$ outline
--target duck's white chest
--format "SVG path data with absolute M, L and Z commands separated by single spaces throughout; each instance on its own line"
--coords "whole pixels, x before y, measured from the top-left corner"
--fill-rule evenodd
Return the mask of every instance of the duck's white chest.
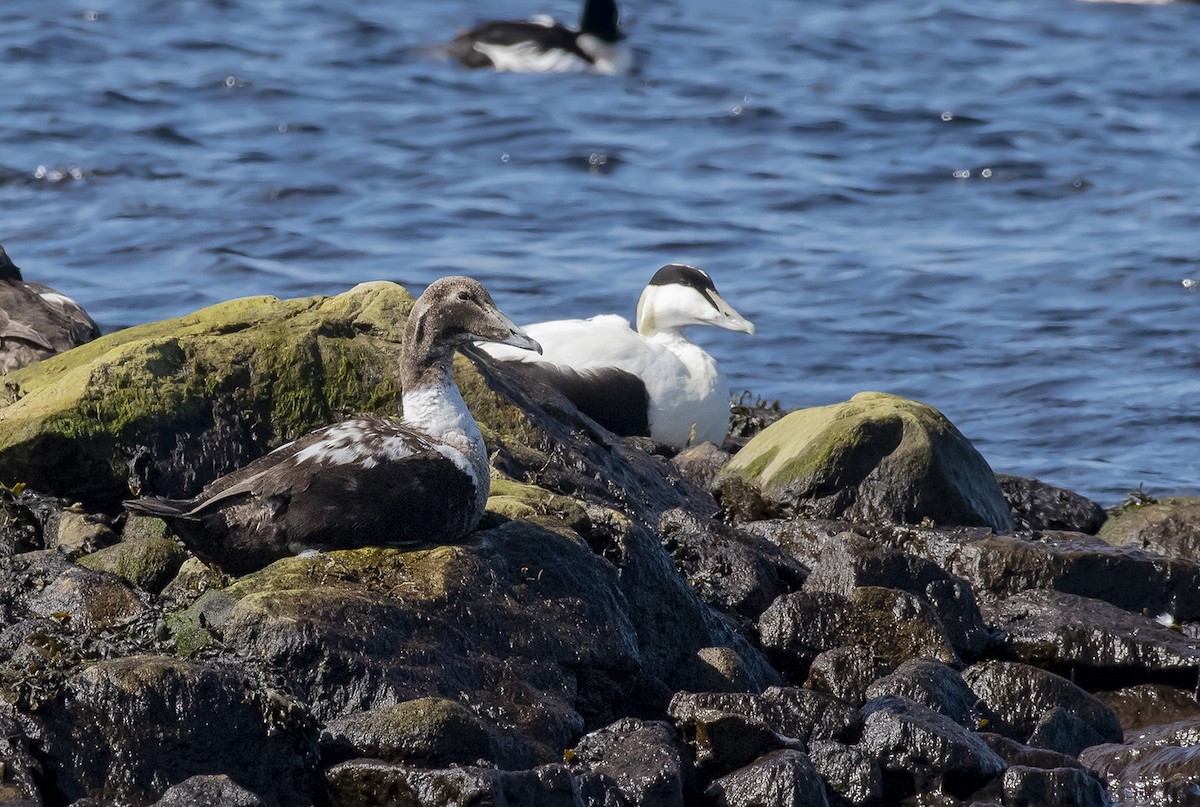
M 689 443 L 712 442 L 719 445 L 723 442 L 729 424 L 728 381 L 713 358 L 701 348 L 683 339 L 666 335 L 656 335 L 648 340 L 673 360 L 657 362 L 643 374 L 649 399 L 649 423 L 651 435 L 656 441 L 680 447 Z
M 481 515 L 490 491 L 489 463 L 483 437 L 456 386 L 431 386 L 404 392 L 403 400 L 404 420 L 409 424 L 434 438 L 439 443 L 433 447 L 470 476 L 475 488 L 477 509 Z

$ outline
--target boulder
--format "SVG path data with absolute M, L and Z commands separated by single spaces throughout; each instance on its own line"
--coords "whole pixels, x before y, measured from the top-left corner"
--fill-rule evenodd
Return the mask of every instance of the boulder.
M 587 804 L 609 804 L 613 802 L 643 807 L 683 807 L 690 776 L 690 767 L 685 761 L 677 744 L 673 728 L 666 722 L 625 718 L 585 736 L 566 755 L 571 769 L 578 779 L 582 796 Z
M 901 662 L 891 663 L 883 658 L 873 647 L 865 645 L 848 645 L 821 652 L 813 660 L 809 669 L 805 686 L 828 694 L 857 708 L 862 706 L 867 700 L 866 691 L 873 682 L 894 670 Z
M 985 616 L 1006 633 L 1006 644 L 1010 652 L 1022 662 L 1070 677 L 1085 687 L 1157 682 L 1194 687 L 1200 670 L 1200 642 L 1162 626 L 1149 617 L 1133 614 L 1103 602 L 1058 592 L 1034 590 L 1017 594 L 984 609 Z
M 680 724 L 696 724 L 719 714 L 735 714 L 763 724 L 776 734 L 806 744 L 813 740 L 832 739 L 848 742 L 856 740 L 862 725 L 857 709 L 826 694 L 807 689 L 794 687 L 770 687 L 760 695 L 745 693 L 676 693 L 667 709 L 670 717 Z
M 783 666 L 803 672 L 820 652 L 848 645 L 862 645 L 872 648 L 880 659 L 896 665 L 910 658 L 926 656 L 951 663 L 959 661 L 944 627 L 934 610 L 924 599 L 909 592 L 896 589 L 864 586 L 852 590 L 849 596 L 828 592 L 804 590 L 781 596 L 763 614 L 759 621 L 759 632 L 762 643 Z
M 32 752 L 30 741 L 18 723 L 5 715 L 0 714 L 0 805 L 31 805 L 41 807 L 42 801 L 37 782 L 41 777 L 42 769 Z
M 1200 562 L 1200 497 L 1170 497 L 1124 508 L 1116 512 L 1099 532 L 1099 537 L 1110 544 L 1146 550 L 1157 554 Z
M 478 534 L 470 544 L 407 551 L 379 548 L 333 552 L 313 558 L 286 558 L 201 599 L 175 619 L 177 634 L 206 624 L 231 653 L 263 660 L 304 696 L 318 719 L 326 721 L 419 698 L 468 699 L 476 713 L 497 715 L 497 723 L 489 726 L 496 762 L 514 769 L 556 760 L 585 727 L 609 723 L 617 696 L 627 697 L 643 666 L 638 641 L 613 565 L 591 553 L 585 544 L 527 522 L 513 522 Z
M 829 801 L 835 805 L 863 805 L 878 804 L 883 794 L 882 773 L 878 762 L 873 755 L 858 745 L 847 745 L 831 740 L 818 740 L 809 745 L 809 757 L 825 784 Z
M 713 489 L 724 508 L 747 520 L 764 517 L 797 515 L 806 517 L 948 525 L 981 525 L 1008 531 L 1014 524 L 992 469 L 970 443 L 936 408 L 883 393 L 860 393 L 846 403 L 794 411 L 760 432 L 741 449 L 714 480 Z
M 1118 804 L 1154 805 L 1158 807 L 1189 807 L 1200 802 L 1200 734 L 1195 720 L 1187 720 L 1129 738 L 1130 744 L 1102 744 L 1085 749 L 1080 755 L 1080 761 L 1097 774 L 1107 784 L 1108 792 Z
M 112 510 L 128 493 L 131 474 L 144 492 L 176 496 L 195 494 L 209 480 L 243 465 L 274 446 L 336 419 L 344 410 L 398 411 L 400 346 L 404 318 L 414 299 L 404 289 L 389 283 L 363 284 L 339 296 L 281 301 L 267 296 L 234 300 L 183 317 L 117 331 L 87 345 L 9 374 L 0 415 L 0 477 L 24 480 L 40 491 L 70 495 L 95 508 Z
M 887 696 L 869 702 L 862 708 L 865 724 L 861 745 L 877 759 L 883 774 L 884 788 L 890 798 L 900 799 L 909 794 L 923 793 L 934 790 L 962 800 L 1005 770 L 1005 763 L 980 737 L 941 714 L 901 697 Z
M 88 568 L 111 573 L 125 580 L 134 586 L 145 591 L 158 593 L 173 579 L 188 556 L 187 552 L 177 541 L 166 537 L 143 534 L 133 534 L 116 544 L 79 558 L 80 565 Z
M 193 776 L 169 788 L 152 807 L 194 807 L 198 805 L 206 805 L 210 807 L 264 807 L 264 802 L 257 795 L 234 782 L 228 775 L 199 775 Z
M 577 784 L 563 764 L 549 764 L 531 770 L 511 771 L 477 767 L 459 767 L 443 769 L 426 769 L 375 760 L 353 760 L 336 765 L 325 772 L 328 803 L 343 807 L 377 807 L 381 805 L 437 805 L 441 807 L 474 807 L 481 805 L 505 807 L 584 807 Z
M 1019 530 L 1036 531 L 1050 530 L 1057 531 L 1072 531 L 1093 535 L 1098 532 L 1108 517 L 1104 509 L 1096 503 L 1077 493 L 1036 480 L 1005 474 L 997 474 L 996 478 L 1004 497 L 1012 511 L 1015 528 Z
M 809 572 L 805 567 L 762 538 L 677 508 L 664 513 L 657 526 L 664 547 L 702 600 L 719 610 L 752 623 L 781 594 L 799 588 Z
M 225 773 L 272 805 L 305 805 L 314 800 L 316 749 L 316 729 L 304 710 L 280 692 L 266 688 L 232 666 L 208 662 L 192 662 L 160 656 L 135 656 L 90 664 L 66 681 L 62 694 L 31 716 L 48 779 L 68 800 L 97 795 L 107 803 L 147 804 L 162 796 L 170 784 L 198 774 Z
M 1126 733 L 1148 726 L 1171 722 L 1183 718 L 1200 717 L 1200 704 L 1194 691 L 1163 684 L 1148 683 L 1135 685 L 1112 691 L 1097 691 L 1096 696 L 1113 710 Z
M 979 708 L 979 698 L 970 688 L 959 673 L 941 662 L 926 658 L 916 658 L 904 662 L 893 672 L 875 681 L 866 688 L 865 696 L 869 701 L 888 695 L 902 696 L 941 714 L 970 730 L 977 729 L 985 719 L 986 711 Z
M 490 736 L 483 720 L 462 704 L 445 698 L 426 697 L 349 715 L 329 721 L 321 737 L 322 756 L 340 761 L 357 757 L 368 757 L 393 762 L 404 762 L 431 767 L 445 767 L 452 764 L 470 765 L 493 758 Z
M 716 780 L 706 789 L 705 795 L 715 807 L 758 807 L 765 804 L 774 807 L 829 807 L 825 789 L 821 778 L 808 756 L 801 751 L 783 750 L 770 753 L 739 769 Z
M 96 631 L 114 628 L 147 613 L 147 604 L 125 582 L 111 574 L 86 568 L 70 562 L 65 556 L 51 550 L 43 550 L 0 559 L 0 615 L 12 622 L 22 619 L 51 618 L 67 622 L 77 631 Z
M 974 665 L 963 672 L 963 679 L 991 713 L 988 725 L 990 729 L 1037 748 L 1046 748 L 1074 756 L 1085 746 L 1102 742 L 1120 742 L 1122 730 L 1115 713 L 1099 699 L 1067 679 L 1046 670 L 1026 664 L 990 661 Z M 1065 731 L 1078 736 L 1079 741 L 1063 736 Z
M 948 573 L 930 561 L 887 546 L 880 546 L 870 539 L 853 534 L 846 534 L 839 539 L 827 542 L 804 585 L 806 591 L 827 591 L 849 596 L 858 587 L 870 586 L 905 590 L 923 599 L 937 615 L 951 645 L 957 653 L 966 658 L 978 658 L 991 642 L 991 636 L 984 623 L 971 588 L 965 581 Z
M 1074 767 L 1044 769 L 1021 766 L 1011 766 L 1004 772 L 1002 781 L 1004 804 L 1008 807 L 1108 807 L 1112 804 L 1101 782 L 1087 772 Z

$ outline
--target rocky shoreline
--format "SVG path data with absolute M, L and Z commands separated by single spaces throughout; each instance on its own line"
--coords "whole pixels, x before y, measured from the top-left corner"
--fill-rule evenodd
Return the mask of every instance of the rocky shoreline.
M 455 374 L 490 446 L 493 490 L 483 526 L 461 545 L 365 549 L 286 559 L 234 580 L 192 559 L 157 520 L 119 514 L 130 488 L 178 497 L 284 441 L 350 411 L 396 411 L 399 338 L 412 297 L 394 284 L 368 284 L 332 298 L 234 301 L 173 321 L 132 328 L 7 376 L 0 402 L 0 542 L 0 804 L 43 805 L 833 805 L 1186 805 L 1200 803 L 1200 500 L 1137 498 L 1113 515 L 1071 491 L 996 473 L 935 408 L 877 393 L 798 413 L 741 404 L 726 447 L 696 446 L 668 459 L 643 440 L 616 438 L 581 415 L 562 397 L 478 356 L 459 357 Z

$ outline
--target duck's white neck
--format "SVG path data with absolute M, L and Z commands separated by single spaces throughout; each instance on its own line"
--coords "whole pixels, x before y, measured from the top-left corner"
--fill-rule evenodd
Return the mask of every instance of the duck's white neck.
M 473 478 L 481 514 L 489 492 L 489 463 L 483 437 L 447 367 L 442 373 L 438 383 L 426 383 L 404 391 L 402 402 L 405 420 L 416 428 L 441 442 L 445 447 L 441 452 Z

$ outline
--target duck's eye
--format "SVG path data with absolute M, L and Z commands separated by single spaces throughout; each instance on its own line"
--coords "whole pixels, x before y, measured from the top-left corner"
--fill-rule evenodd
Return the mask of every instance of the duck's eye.
M 470 301 L 471 298 L 469 293 L 466 290 L 458 292 L 457 299 L 464 302 Z

